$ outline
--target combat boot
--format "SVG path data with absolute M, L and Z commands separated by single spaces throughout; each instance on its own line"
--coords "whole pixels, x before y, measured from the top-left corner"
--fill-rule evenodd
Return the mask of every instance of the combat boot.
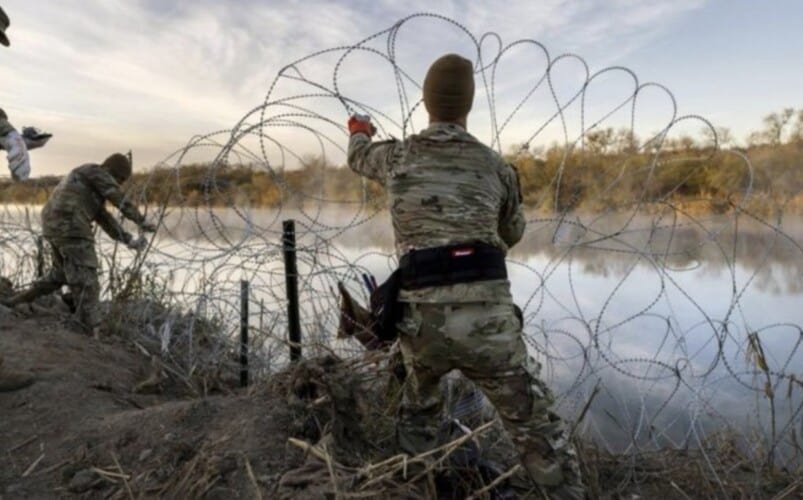
M 9 392 L 25 388 L 33 384 L 34 378 L 28 375 L 22 373 L 4 369 L 2 357 L 0 359 L 0 392 Z

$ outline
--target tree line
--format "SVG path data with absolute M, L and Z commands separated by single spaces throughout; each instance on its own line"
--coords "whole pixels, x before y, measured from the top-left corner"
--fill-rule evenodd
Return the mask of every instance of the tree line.
M 803 214 L 803 112 L 789 108 L 765 116 L 763 128 L 750 134 L 745 145 L 737 147 L 728 128 L 704 129 L 696 138 L 689 135 L 668 137 L 658 134 L 649 138 L 640 138 L 627 129 L 600 128 L 587 132 L 581 142 L 571 145 L 557 143 L 538 147 L 514 147 L 504 156 L 518 171 L 524 203 L 528 208 L 546 211 L 593 211 L 627 209 L 636 204 L 659 207 L 669 204 L 700 212 L 723 212 L 742 202 L 749 192 L 748 208 L 766 215 L 779 210 Z M 155 204 L 194 206 L 229 206 L 233 204 L 272 208 L 321 201 L 339 203 L 360 203 L 366 201 L 378 207 L 385 205 L 385 193 L 376 183 L 365 181 L 344 166 L 327 165 L 320 157 L 306 157 L 299 168 L 273 172 L 251 165 L 214 166 L 196 164 L 173 168 L 158 168 L 135 174 L 129 188 L 137 198 Z M 55 175 L 20 183 L 0 182 L 0 203 L 43 204 L 60 178 Z

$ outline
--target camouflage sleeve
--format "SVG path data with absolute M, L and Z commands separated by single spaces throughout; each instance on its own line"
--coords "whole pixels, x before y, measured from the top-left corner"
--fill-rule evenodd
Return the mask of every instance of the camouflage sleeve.
M 100 227 L 114 240 L 127 244 L 131 242 L 132 238 L 131 234 L 124 230 L 115 217 L 108 212 L 105 208 L 101 207 L 96 220 Z
M 393 159 L 399 152 L 399 144 L 396 140 L 373 142 L 368 135 L 361 133 L 356 133 L 349 139 L 348 156 L 348 166 L 356 173 L 385 185 L 388 173 Z
M 143 223 L 145 218 L 134 205 L 127 200 L 119 185 L 111 175 L 100 167 L 89 169 L 85 174 L 88 181 L 94 190 L 120 210 L 125 217 L 139 225 Z
M 503 166 L 502 181 L 505 186 L 507 193 L 506 199 L 503 202 L 500 215 L 498 229 L 499 234 L 502 239 L 510 248 L 520 241 L 524 231 L 526 223 L 523 212 L 522 203 L 522 198 L 518 176 L 516 169 L 511 165 L 507 164 Z

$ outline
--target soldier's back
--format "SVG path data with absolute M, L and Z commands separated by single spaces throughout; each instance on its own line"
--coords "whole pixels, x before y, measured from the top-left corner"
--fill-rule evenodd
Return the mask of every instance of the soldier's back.
M 499 155 L 466 132 L 463 128 L 453 124 L 435 124 L 418 135 L 413 136 L 404 142 L 402 156 L 397 164 L 392 168 L 387 183 L 397 248 L 400 255 L 412 250 L 470 242 L 484 242 L 506 250 L 507 246 L 500 238 L 498 232 L 499 213 L 510 188 L 503 182 L 505 164 Z
M 516 186 L 514 172 L 495 151 L 484 145 L 458 125 L 439 122 L 406 140 L 402 147 L 401 157 L 390 171 L 387 184 L 398 255 L 403 255 L 412 250 L 480 242 L 492 245 L 506 251 L 508 246 L 499 233 L 500 214 Z M 407 302 L 448 303 L 486 302 L 512 304 L 508 280 L 489 280 L 400 291 L 400 299 Z
M 50 239 L 58 238 L 94 240 L 92 223 L 104 200 L 93 190 L 87 179 L 99 166 L 94 164 L 87 164 L 74 169 L 62 179 L 53 192 L 43 208 L 42 217 L 43 235 Z

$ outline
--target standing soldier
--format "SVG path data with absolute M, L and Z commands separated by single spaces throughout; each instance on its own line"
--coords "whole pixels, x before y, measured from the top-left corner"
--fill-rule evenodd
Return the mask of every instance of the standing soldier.
M 145 232 L 154 232 L 157 226 L 147 221 L 137 208 L 126 199 L 120 187 L 131 175 L 131 164 L 126 156 L 117 153 L 106 159 L 101 165 L 88 164 L 75 168 L 58 184 L 42 211 L 42 221 L 43 235 L 52 248 L 53 267 L 46 276 L 36 282 L 27 290 L 14 295 L 6 304 L 12 306 L 31 301 L 40 296 L 51 293 L 65 285 L 69 286 L 72 298 L 81 322 L 93 336 L 98 337 L 100 324 L 98 266 L 93 230 L 93 222 L 97 223 L 110 237 L 125 244 L 131 249 L 140 250 L 147 244 L 143 236 L 135 240 L 105 208 L 106 200 L 118 208 L 124 216 L 135 223 Z
M 393 140 L 373 143 L 370 137 L 376 132 L 368 118 L 356 115 L 349 120 L 348 164 L 352 170 L 386 186 L 400 267 L 390 280 L 397 280 L 400 288 L 398 299 L 403 307 L 399 323 L 400 344 L 408 374 L 397 429 L 399 444 L 408 453 L 419 454 L 435 447 L 443 398 L 438 382 L 447 372 L 456 368 L 480 387 L 498 411 L 503 424 L 519 450 L 522 464 L 534 481 L 553 499 L 581 499 L 586 497 L 575 452 L 563 421 L 551 410 L 553 395 L 539 377 L 540 366 L 528 356 L 523 338 L 521 315 L 513 303 L 505 263 L 506 250 L 520 240 L 525 226 L 517 174 L 497 153 L 485 146 L 465 130 L 474 95 L 473 63 L 453 53 L 437 60 L 429 69 L 423 85 L 423 100 L 431 121 L 428 128 L 402 142 Z
M 27 179 L 30 173 L 30 167 L 28 154 L 25 142 L 15 128 L 9 123 L 8 118 L 4 110 L 0 109 L 0 149 L 7 151 L 8 167 L 14 180 L 23 180 Z M 0 44 L 7 47 L 11 44 L 5 33 L 10 24 L 9 18 L 0 7 Z
M 14 181 L 25 180 L 29 177 L 31 171 L 28 150 L 44 146 L 53 135 L 44 133 L 32 127 L 23 128 L 22 135 L 12 126 L 5 111 L 0 107 L 0 150 L 7 151 L 8 166 Z M 0 7 L 0 44 L 9 47 L 10 43 L 5 33 L 10 23 L 9 18 Z
M 0 108 L 0 149 L 4 149 L 8 152 L 9 168 L 11 170 L 13 178 L 17 179 L 14 168 L 17 164 L 19 156 L 18 148 L 21 140 L 15 129 L 7 122 L 7 116 L 4 111 Z M 0 357 L 0 392 L 5 392 L 12 391 L 24 388 L 32 384 L 34 380 L 32 376 L 4 368 L 2 355 Z M 8 47 L 10 43 L 5 33 L 10 24 L 9 19 L 0 6 L 0 44 L 4 46 Z M 24 141 L 21 148 L 25 147 Z M 12 153 L 12 147 L 16 148 Z M 27 158 L 27 151 L 25 155 Z
M 17 148 L 12 154 L 12 146 L 18 148 L 20 141 L 17 140 L 19 136 L 14 128 L 8 123 L 6 113 L 0 109 L 0 149 L 8 150 L 9 168 L 12 172 L 12 176 L 16 179 L 13 168 L 18 160 L 19 154 Z M 32 384 L 34 380 L 32 376 L 4 368 L 2 355 L 0 357 L 0 392 L 8 392 L 24 388 Z M 10 23 L 8 17 L 0 6 L 0 44 L 4 46 L 9 46 L 9 41 L 5 33 Z M 8 136 L 13 133 L 17 135 L 13 137 Z M 23 141 L 22 148 L 25 146 Z

